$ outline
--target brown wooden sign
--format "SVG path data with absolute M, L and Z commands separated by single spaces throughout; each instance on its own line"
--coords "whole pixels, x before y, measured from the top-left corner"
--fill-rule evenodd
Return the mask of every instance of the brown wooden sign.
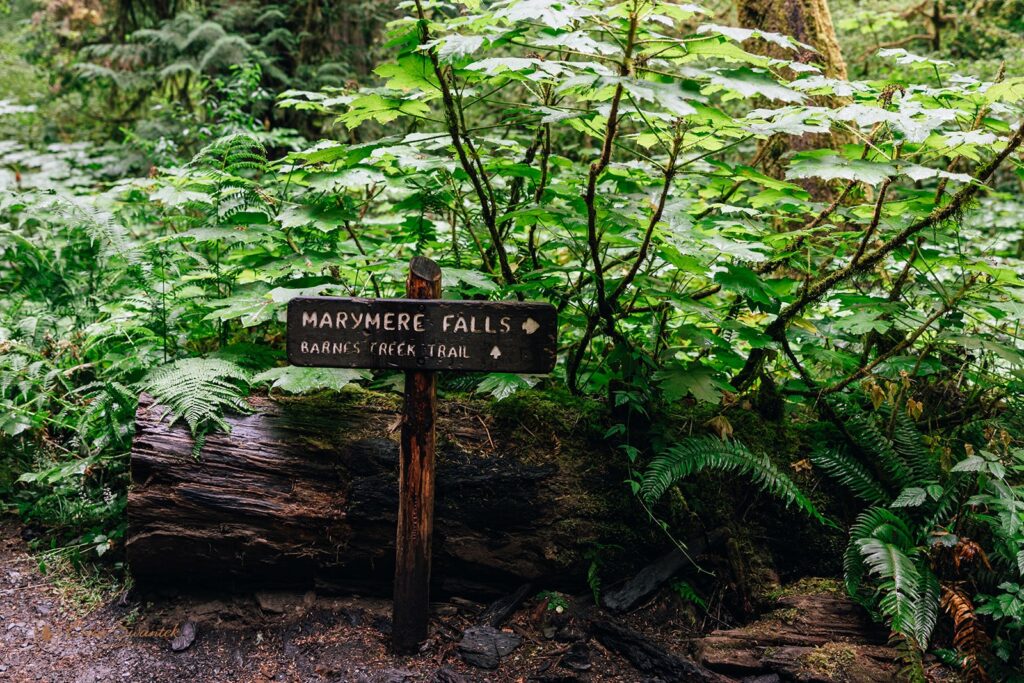
M 287 349 L 289 362 L 293 365 L 384 369 L 473 371 L 542 374 L 552 372 L 556 359 L 557 313 L 552 305 L 541 303 L 397 299 L 372 299 L 325 297 L 298 297 L 289 301 L 287 317 Z
M 434 471 L 437 370 L 500 372 L 540 374 L 551 372 L 556 362 L 557 313 L 553 305 L 538 303 L 440 300 L 442 272 L 436 263 L 424 257 L 414 257 L 410 263 L 405 299 L 370 299 L 327 297 L 300 297 L 290 300 L 287 313 L 287 355 L 292 365 L 405 370 L 405 394 L 400 441 L 399 480 L 399 508 L 396 529 L 396 557 L 392 635 L 392 647 L 401 654 L 414 654 L 427 636 L 434 499 Z

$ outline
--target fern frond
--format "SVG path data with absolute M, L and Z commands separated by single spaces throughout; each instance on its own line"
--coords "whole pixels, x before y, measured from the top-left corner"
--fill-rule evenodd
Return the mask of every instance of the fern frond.
M 920 647 L 926 649 L 930 641 L 932 633 L 937 622 L 940 608 L 940 585 L 937 577 L 930 567 L 919 566 L 920 583 L 914 606 L 915 616 L 915 630 L 914 637 Z
M 199 73 L 198 66 L 193 60 L 177 60 L 159 70 L 159 76 L 163 81 L 177 76 L 183 74 L 197 75 Z
M 200 68 L 203 72 L 210 73 L 220 71 L 231 65 L 243 63 L 253 49 L 244 39 L 236 35 L 227 35 L 217 40 L 202 56 L 200 60 Z
M 687 439 L 663 452 L 652 460 L 643 476 L 641 495 L 648 502 L 656 501 L 672 486 L 681 479 L 697 472 L 710 469 L 725 472 L 739 472 L 751 478 L 756 485 L 764 491 L 784 501 L 786 505 L 794 504 L 819 521 L 830 524 L 789 477 L 776 467 L 766 455 L 753 453 L 737 441 L 722 441 L 716 437 L 695 437 Z
M 833 449 L 819 448 L 813 450 L 810 455 L 810 459 L 813 464 L 821 469 L 831 478 L 838 483 L 846 487 L 856 496 L 870 503 L 879 504 L 885 504 L 890 498 L 888 493 L 863 464 L 853 457 L 845 449 Z
M 901 456 L 903 461 L 909 467 L 918 482 L 937 479 L 938 474 L 936 462 L 929 450 L 924 444 L 921 432 L 906 411 L 896 411 L 893 424 L 892 439 L 895 451 Z
M 205 163 L 223 171 L 226 175 L 215 180 L 227 182 L 237 175 L 239 170 L 247 169 L 266 170 L 268 164 L 267 157 L 267 151 L 263 144 L 252 135 L 244 133 L 234 133 L 217 139 L 198 152 L 192 160 L 193 165 Z M 245 182 L 238 184 L 244 186 Z
M 249 374 L 238 365 L 222 359 L 187 358 L 161 366 L 148 373 L 141 383 L 141 388 L 151 394 L 173 414 L 172 424 L 183 417 L 196 440 L 195 453 L 199 450 L 206 433 L 212 428 L 230 429 L 222 416 L 224 410 L 230 408 L 242 412 L 251 412 L 243 397 L 249 381 Z
M 70 223 L 79 227 L 89 236 L 90 240 L 98 245 L 103 256 L 107 259 L 118 257 L 126 259 L 130 263 L 138 263 L 138 247 L 132 240 L 127 229 L 118 222 L 111 213 L 97 209 L 83 199 L 75 197 L 73 198 L 56 198 L 52 206 L 54 213 L 64 218 Z
M 921 577 L 912 559 L 899 547 L 876 538 L 867 538 L 857 542 L 859 550 L 870 573 L 876 575 L 882 579 L 879 589 L 883 594 L 879 602 L 879 608 L 883 615 L 889 618 L 892 630 L 912 638 L 917 631 L 916 612 L 916 601 L 920 588 Z
M 866 510 L 859 515 L 850 529 L 849 540 L 844 556 L 844 577 L 848 595 L 865 604 L 870 602 L 871 595 L 863 590 L 863 582 L 868 569 L 860 549 L 860 542 L 869 539 L 880 539 L 907 549 L 913 545 L 911 532 L 903 520 L 885 507 L 876 506 Z
M 925 673 L 921 649 L 914 639 L 898 633 L 892 633 L 889 644 L 896 652 L 896 657 L 900 665 L 897 679 L 903 683 L 927 683 L 928 679 Z
M 875 415 L 861 412 L 849 417 L 846 423 L 849 432 L 854 439 L 857 445 L 866 455 L 876 458 L 884 471 L 890 476 L 894 484 L 900 489 L 919 483 L 877 424 Z
M 926 522 L 923 528 L 929 531 L 946 525 L 953 517 L 955 510 L 961 503 L 966 489 L 971 486 L 971 480 L 965 477 L 960 478 L 950 478 L 935 505 L 931 515 Z
M 287 17 L 278 6 L 272 5 L 263 11 L 253 22 L 255 26 L 262 27 L 265 25 L 270 26 L 287 23 Z
M 963 670 L 968 681 L 988 681 L 989 677 L 982 664 L 981 659 L 988 648 L 989 638 L 977 617 L 974 606 L 967 594 L 955 586 L 942 586 L 941 606 L 954 621 L 954 645 L 963 657 Z
M 220 24 L 212 21 L 206 21 L 191 30 L 182 43 L 180 49 L 184 51 L 195 53 L 201 52 L 210 46 L 225 38 L 228 34 Z

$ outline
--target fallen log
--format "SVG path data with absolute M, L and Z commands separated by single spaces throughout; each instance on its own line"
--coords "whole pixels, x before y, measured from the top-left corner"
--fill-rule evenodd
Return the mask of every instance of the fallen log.
M 632 611 L 654 596 L 661 587 L 675 576 L 685 567 L 694 563 L 693 558 L 698 557 L 711 547 L 718 545 L 725 539 L 726 529 L 717 529 L 707 537 L 698 537 L 692 540 L 685 546 L 686 552 L 678 548 L 674 548 L 641 570 L 634 576 L 613 589 L 606 592 L 601 598 L 601 604 L 610 611 L 620 613 Z
M 743 627 L 715 631 L 701 639 L 698 646 L 698 662 L 708 669 L 731 677 L 742 678 L 775 675 L 785 680 L 844 681 L 891 681 L 897 678 L 899 655 L 893 648 L 887 646 L 888 631 L 872 621 L 863 608 L 845 597 L 826 593 L 785 595 L 776 602 L 775 609 L 754 622 Z
M 232 432 L 209 434 L 198 459 L 191 456 L 192 440 L 185 426 L 170 427 L 152 397 L 141 396 L 132 451 L 126 553 L 138 583 L 303 586 L 387 593 L 392 583 L 397 502 L 397 401 L 365 391 L 352 397 L 274 400 L 252 397 L 255 414 L 227 417 Z M 618 461 L 585 426 L 558 425 L 567 415 L 559 402 L 550 401 L 495 411 L 482 402 L 443 402 L 439 411 L 434 566 L 435 588 L 451 594 L 501 595 L 527 582 L 548 587 L 576 587 L 585 575 L 586 551 L 594 543 L 615 543 L 632 552 L 645 545 L 648 526 L 636 517 L 620 486 L 625 473 L 611 470 Z
M 667 681 L 687 681 L 711 683 L 728 683 L 729 679 L 705 668 L 699 664 L 671 653 L 640 632 L 608 619 L 592 618 L 589 623 L 590 631 L 601 644 L 624 657 L 641 672 L 659 677 Z

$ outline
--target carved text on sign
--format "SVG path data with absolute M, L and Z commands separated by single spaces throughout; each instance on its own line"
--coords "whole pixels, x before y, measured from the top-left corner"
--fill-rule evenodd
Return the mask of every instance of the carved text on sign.
M 537 303 L 433 300 L 365 299 L 333 297 L 299 297 L 288 303 L 288 353 L 291 364 L 313 366 L 537 373 L 549 373 L 555 364 L 557 316 L 552 305 Z

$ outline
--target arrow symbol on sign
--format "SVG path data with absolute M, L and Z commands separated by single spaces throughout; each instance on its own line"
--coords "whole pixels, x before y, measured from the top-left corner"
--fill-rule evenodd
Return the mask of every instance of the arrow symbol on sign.
M 522 328 L 526 333 L 527 335 L 531 335 L 539 329 L 540 325 L 533 319 L 528 317 L 522 324 Z
M 492 358 L 496 360 L 497 359 L 502 355 L 500 349 L 496 346 L 494 346 L 490 352 L 490 354 L 489 354 Z

